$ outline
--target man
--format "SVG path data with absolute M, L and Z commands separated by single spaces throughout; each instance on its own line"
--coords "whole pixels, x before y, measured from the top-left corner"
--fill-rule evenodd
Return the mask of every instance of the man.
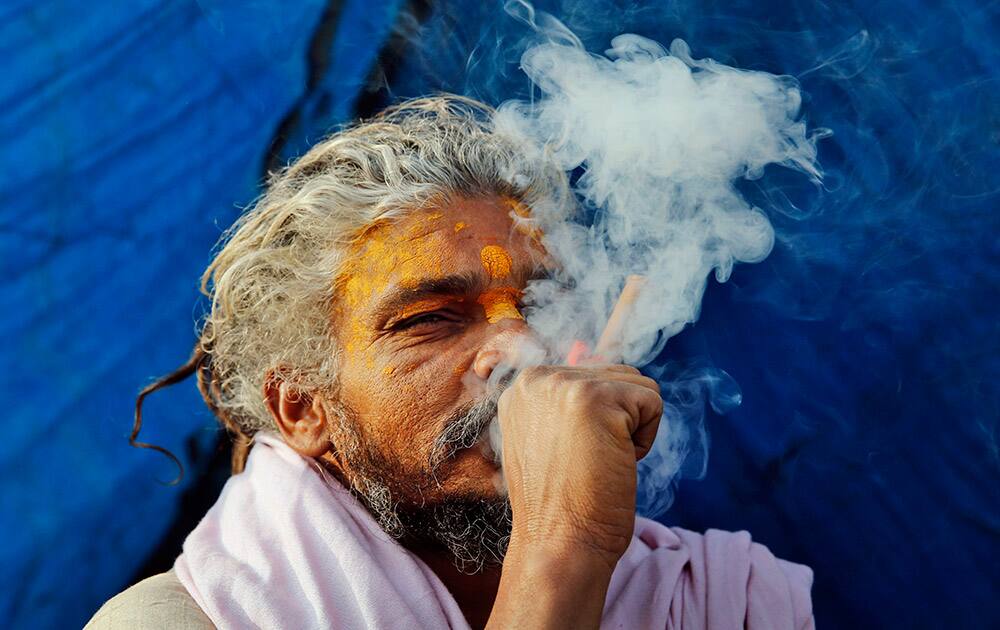
M 203 280 L 213 303 L 187 374 L 197 371 L 205 400 L 237 439 L 233 475 L 218 501 L 187 540 L 173 571 L 141 583 L 106 603 L 90 627 L 573 627 L 812 627 L 809 568 L 776 559 L 746 534 L 711 531 L 703 536 L 635 516 L 636 462 L 650 449 L 662 411 L 658 384 L 628 365 L 535 365 L 508 376 L 493 373 L 538 345 L 524 319 L 523 289 L 532 279 L 559 274 L 532 214 L 571 212 L 566 177 L 547 163 L 533 162 L 490 128 L 487 108 L 456 96 L 407 102 L 371 122 L 334 134 L 272 180 L 265 196 L 234 225 Z M 485 434 L 494 419 L 502 430 L 502 470 Z

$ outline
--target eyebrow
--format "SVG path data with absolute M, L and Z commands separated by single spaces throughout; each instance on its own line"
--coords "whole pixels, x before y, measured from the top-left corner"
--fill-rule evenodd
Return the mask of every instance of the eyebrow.
M 489 285 L 489 279 L 482 274 L 471 272 L 440 277 L 423 279 L 411 285 L 396 288 L 380 299 L 371 313 L 372 322 L 385 322 L 405 307 L 418 301 L 434 297 L 453 296 L 470 296 L 483 292 Z M 553 272 L 541 265 L 516 267 L 512 272 L 510 280 L 512 284 L 523 286 L 532 281 L 552 278 Z

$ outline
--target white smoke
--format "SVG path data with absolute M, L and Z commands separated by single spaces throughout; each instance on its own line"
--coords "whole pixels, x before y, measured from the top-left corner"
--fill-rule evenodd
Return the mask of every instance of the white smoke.
M 686 43 L 675 39 L 668 51 L 654 41 L 632 34 L 617 35 L 604 55 L 590 54 L 563 24 L 521 2 L 511 2 L 507 11 L 532 26 L 542 41 L 524 51 L 520 64 L 541 95 L 531 102 L 508 101 L 499 108 L 495 118 L 496 131 L 511 136 L 528 151 L 555 161 L 566 171 L 582 170 L 574 188 L 582 203 L 595 217 L 590 225 L 569 222 L 542 207 L 534 209 L 546 249 L 560 262 L 573 289 L 555 281 L 534 282 L 527 288 L 528 323 L 546 343 L 564 353 L 577 338 L 593 347 L 628 276 L 639 273 L 647 278 L 624 332 L 620 359 L 640 367 L 656 357 L 670 338 L 697 320 L 709 273 L 725 283 L 736 262 L 759 262 L 771 252 L 775 232 L 763 211 L 748 204 L 734 186 L 735 180 L 759 178 L 768 164 L 777 164 L 803 172 L 818 183 L 815 142 L 824 132 L 809 133 L 799 117 L 801 98 L 794 78 L 732 68 L 709 59 L 694 59 Z M 667 406 L 654 450 L 640 465 L 640 505 L 647 514 L 668 508 L 672 496 L 671 483 L 691 450 L 708 447 L 701 420 L 704 404 L 700 393 L 730 379 L 718 369 L 663 382 Z M 734 383 L 724 387 L 722 407 L 740 402 Z

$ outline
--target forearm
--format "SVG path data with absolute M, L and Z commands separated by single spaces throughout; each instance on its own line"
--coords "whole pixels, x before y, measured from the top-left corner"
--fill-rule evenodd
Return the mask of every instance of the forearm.
M 487 627 L 492 630 L 511 628 L 599 628 L 608 586 L 614 566 L 606 560 L 577 550 L 530 547 L 521 547 L 513 540 L 505 558 L 498 592 Z

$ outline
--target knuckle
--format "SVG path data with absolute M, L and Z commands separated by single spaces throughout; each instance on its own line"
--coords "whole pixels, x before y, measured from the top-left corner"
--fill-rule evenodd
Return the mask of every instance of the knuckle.
M 549 392 L 553 394 L 557 394 L 563 391 L 567 391 L 571 389 L 577 384 L 576 380 L 572 378 L 570 374 L 565 371 L 553 371 L 546 375 L 546 382 Z
M 657 415 L 662 415 L 664 407 L 664 402 L 662 398 L 657 394 L 653 394 L 651 391 L 652 397 L 651 401 L 653 406 L 657 411 Z
M 566 400 L 572 404 L 579 404 L 585 402 L 588 395 L 588 384 L 583 381 L 569 381 L 564 379 L 559 385 L 561 390 L 566 398 Z
M 571 380 L 569 375 L 566 370 L 555 369 L 551 369 L 547 371 L 547 377 L 553 382 L 559 384 L 565 383 Z
M 529 382 L 534 381 L 544 374 L 544 366 L 529 366 L 521 370 L 518 375 L 518 379 L 523 382 Z
M 606 402 L 616 400 L 619 396 L 620 387 L 615 383 L 606 381 L 588 382 L 588 394 L 591 400 L 595 402 Z

